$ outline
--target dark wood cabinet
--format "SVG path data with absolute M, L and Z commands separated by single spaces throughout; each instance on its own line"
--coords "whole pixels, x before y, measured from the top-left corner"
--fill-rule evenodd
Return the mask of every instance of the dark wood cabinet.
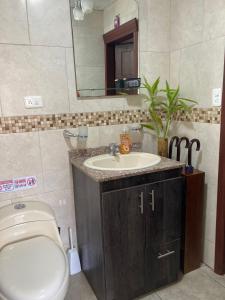
M 177 279 L 180 262 L 180 248 L 181 226 L 181 218 L 182 202 L 184 198 L 183 191 L 183 178 L 176 178 L 174 179 L 170 179 L 147 185 L 147 194 L 146 233 L 146 252 L 145 256 L 146 268 L 146 284 L 147 291 L 158 288 L 164 285 L 174 281 Z
M 173 282 L 177 280 L 178 278 L 180 266 L 180 239 L 167 244 L 163 244 L 157 247 L 152 247 L 146 248 L 146 282 L 145 284 L 146 288 L 146 292 L 153 290 Z
M 132 177 L 130 181 L 131 187 L 127 187 L 127 178 L 117 182 L 97 183 L 74 167 L 75 198 L 78 244 L 82 267 L 89 281 L 99 300 L 129 300 L 176 280 L 179 272 L 180 260 L 181 213 L 183 197 L 183 178 L 179 175 L 181 170 L 170 171 L 170 176 L 165 172 L 151 174 L 151 181 L 147 175 L 141 179 Z M 77 187 L 82 181 L 82 187 Z M 143 184 L 139 185 L 140 180 Z
M 104 251 L 105 263 L 105 275 L 107 295 L 106 299 L 130 299 L 143 293 L 145 289 L 145 220 L 143 216 L 143 210 L 141 204 L 144 199 L 144 187 L 142 186 L 111 192 L 103 193 L 102 198 L 102 208 Z
M 147 247 L 153 245 L 157 247 L 162 244 L 170 243 L 175 240 L 181 236 L 181 210 L 183 195 L 183 178 L 175 178 L 147 185 L 147 230 L 148 228 L 147 237 Z
M 184 232 L 181 245 L 182 267 L 183 273 L 185 274 L 200 268 L 202 262 L 203 250 L 203 223 L 204 201 L 204 193 L 205 177 L 205 173 L 201 171 L 195 169 L 192 174 L 187 174 L 183 173 L 182 175 L 185 179 L 185 206 L 183 220 L 183 230 Z

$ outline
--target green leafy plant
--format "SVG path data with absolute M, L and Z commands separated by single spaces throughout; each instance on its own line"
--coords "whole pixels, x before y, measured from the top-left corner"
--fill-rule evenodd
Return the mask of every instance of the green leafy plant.
M 158 138 L 168 138 L 168 135 L 171 124 L 175 117 L 178 112 L 185 111 L 190 111 L 197 102 L 193 100 L 186 98 L 180 97 L 179 94 L 180 90 L 179 86 L 175 89 L 170 87 L 170 86 L 167 80 L 165 89 L 159 89 L 160 78 L 157 78 L 155 82 L 152 84 L 149 83 L 145 77 L 144 80 L 144 86 L 149 94 L 145 96 L 147 102 L 151 120 L 148 124 L 142 124 L 142 126 L 151 130 L 154 131 Z

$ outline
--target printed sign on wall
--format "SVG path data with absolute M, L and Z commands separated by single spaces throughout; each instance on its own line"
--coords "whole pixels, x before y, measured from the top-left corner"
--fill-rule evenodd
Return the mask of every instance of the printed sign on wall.
M 26 177 L 18 178 L 10 180 L 6 180 L 0 181 L 0 193 L 4 193 L 15 192 L 23 190 L 25 190 L 33 188 L 37 186 L 37 180 L 36 176 L 28 176 L 30 177 Z

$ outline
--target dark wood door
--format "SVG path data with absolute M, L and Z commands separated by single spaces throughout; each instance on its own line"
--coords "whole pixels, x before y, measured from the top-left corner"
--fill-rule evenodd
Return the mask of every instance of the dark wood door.
M 116 68 L 115 69 L 115 73 L 116 79 L 130 78 L 134 78 L 136 76 L 134 57 L 134 46 L 133 42 L 129 41 L 131 42 L 123 43 L 115 45 L 115 64 Z
M 183 178 L 178 178 L 147 185 L 146 190 L 146 202 L 147 206 L 146 215 L 146 251 L 145 255 L 146 259 L 146 286 L 147 290 L 151 290 L 176 280 L 179 269 L 180 251 L 181 223 L 181 217 L 182 201 L 184 201 L 183 192 Z
M 171 179 L 147 185 L 146 193 L 147 211 L 146 215 L 147 233 L 147 247 L 157 247 L 160 245 L 169 243 L 181 237 L 181 215 L 182 201 L 184 201 L 183 178 L 179 177 L 180 178 Z
M 131 188 L 112 192 L 103 193 L 102 198 L 103 233 L 105 257 L 106 298 L 108 300 L 124 300 L 133 299 L 143 293 L 145 289 L 145 256 L 145 225 L 144 210 L 145 186 Z

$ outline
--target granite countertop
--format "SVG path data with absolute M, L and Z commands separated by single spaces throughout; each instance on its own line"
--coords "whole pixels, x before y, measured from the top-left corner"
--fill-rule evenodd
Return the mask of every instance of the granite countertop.
M 153 166 L 141 169 L 125 171 L 105 171 L 92 169 L 84 166 L 83 162 L 87 159 L 94 156 L 108 153 L 109 151 L 108 147 L 101 147 L 99 148 L 95 148 L 75 150 L 69 152 L 70 160 L 73 165 L 82 171 L 88 176 L 97 182 L 102 182 L 114 180 L 122 178 L 136 176 L 151 173 L 168 170 L 179 168 L 182 168 L 184 165 L 184 163 L 179 162 L 169 159 L 162 157 L 160 163 Z

